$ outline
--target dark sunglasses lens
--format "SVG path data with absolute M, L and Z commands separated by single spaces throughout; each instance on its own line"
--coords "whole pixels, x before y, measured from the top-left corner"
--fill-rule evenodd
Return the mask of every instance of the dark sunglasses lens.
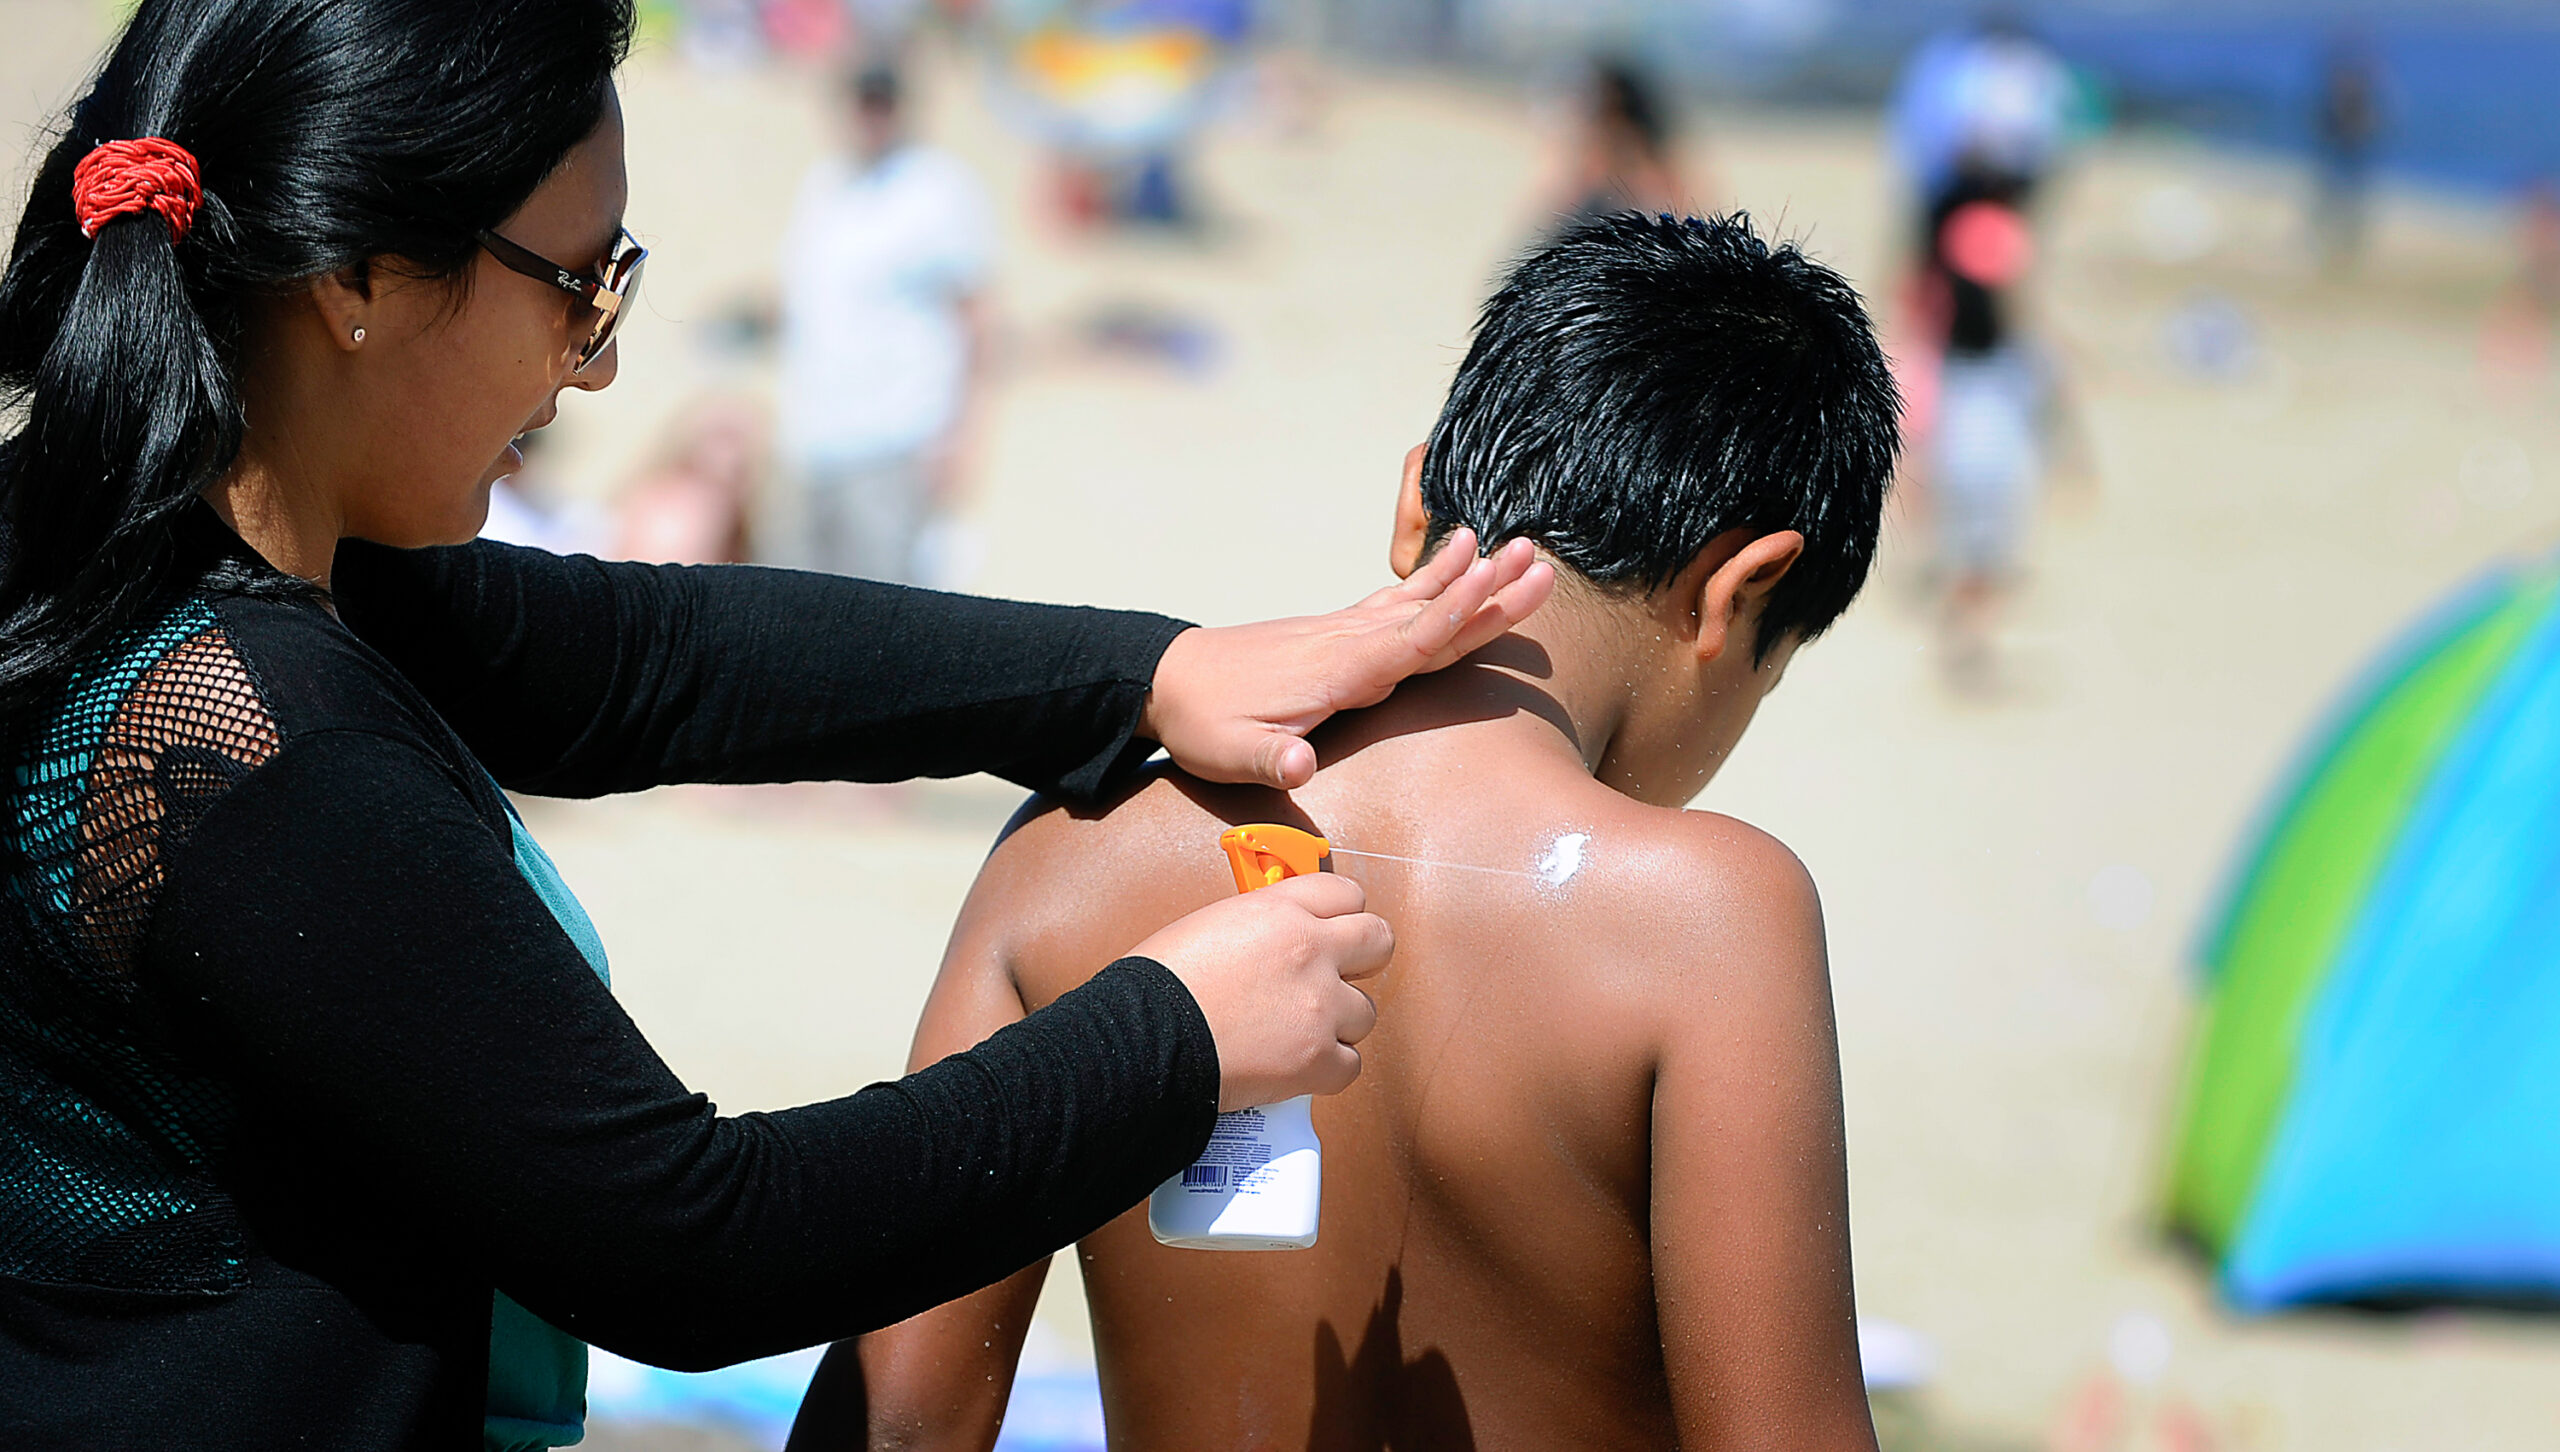
M 635 303 L 647 252 L 635 248 L 611 268 L 606 281 L 620 300 L 611 314 L 601 315 L 575 366 L 581 372 L 609 347 Z

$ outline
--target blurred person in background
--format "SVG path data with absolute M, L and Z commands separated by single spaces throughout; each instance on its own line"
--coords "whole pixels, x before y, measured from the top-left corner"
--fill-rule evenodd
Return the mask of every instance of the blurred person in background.
M 766 40 L 775 53 L 801 60 L 819 60 L 843 54 L 851 36 L 852 18 L 842 0 L 761 0 L 760 16 Z
M 1653 213 L 1683 210 L 1687 201 L 1675 152 L 1675 127 L 1667 95 L 1657 82 L 1630 61 L 1611 57 L 1591 64 L 1574 116 L 1556 210 L 1568 226 L 1625 210 Z
M 1994 9 L 1967 27 L 1928 38 L 1907 62 L 1888 105 L 1888 139 L 1912 215 L 1911 250 L 1899 301 L 1899 339 L 1891 351 L 1906 403 L 1905 426 L 1915 441 L 1931 437 L 1938 409 L 1939 365 L 1947 340 L 1952 300 L 1941 254 L 1941 233 L 1948 215 L 1969 200 L 1983 200 L 1987 185 L 2021 218 L 2032 218 L 2031 202 L 2060 158 L 2072 131 L 2080 90 L 2066 65 L 2013 14 Z M 1930 459 L 1917 447 L 1911 455 L 1915 484 L 1906 497 L 1925 509 Z
M 762 433 L 753 410 L 736 400 L 714 399 L 699 405 L 674 428 L 658 464 L 632 483 L 620 500 L 614 554 L 618 558 L 668 564 L 741 564 L 752 558 L 747 521 L 761 463 Z
M 1957 183 L 1966 165 L 2008 177 L 2020 206 L 2028 202 L 2059 158 L 2070 135 L 2079 97 L 2078 85 L 2062 59 L 2011 12 L 1994 9 L 1971 26 L 1924 41 L 1906 65 L 1887 107 L 1890 148 L 1917 210 L 1919 251 L 1925 257 L 1934 247 L 1935 219 L 1942 196 Z
M 748 68 L 762 61 L 767 54 L 765 29 L 757 0 L 682 0 L 679 44 L 683 55 L 692 65 L 708 71 L 730 71 Z
M 1058 219 L 1075 231 L 1117 226 L 1192 233 L 1209 219 L 1191 181 L 1191 160 L 1204 127 L 1242 77 L 1241 62 L 1257 16 L 1250 0 L 1009 0 L 998 7 L 1006 106 L 1048 147 L 1047 191 Z
M 2333 37 L 2322 64 L 2314 121 L 2318 176 L 2311 221 L 2315 248 L 2324 267 L 2350 267 L 2364 251 L 2371 159 L 2383 129 L 2378 61 L 2362 35 L 2349 31 Z
M 2560 325 L 2560 183 L 2548 175 L 2536 178 L 2524 191 L 2519 211 L 2517 272 L 2488 308 L 2482 332 L 2480 362 L 2485 377 L 2509 403 L 2521 402 L 2549 378 L 2555 327 Z
M 1999 603 L 2014 578 L 2040 475 L 2047 391 L 2045 362 L 2020 329 L 2018 288 L 2034 261 L 2035 242 L 2021 203 L 2026 184 L 1985 157 L 1969 156 L 1961 164 L 1932 211 L 1931 244 L 1922 294 L 1928 337 L 1938 345 L 1933 413 L 1917 433 L 1936 537 L 1937 576 L 1943 592 L 1943 662 L 1951 683 L 1970 692 L 1993 685 L 1993 639 Z
M 931 0 L 840 0 L 850 18 L 852 43 L 870 55 L 902 54 L 932 7 Z M 950 3 L 940 7 L 958 19 L 965 19 L 966 6 Z
M 1126 161 L 1117 185 L 1116 210 L 1122 223 L 1173 229 L 1198 228 L 1209 220 L 1194 179 L 1194 161 L 1203 129 L 1221 102 L 1220 90 L 1253 36 L 1257 0 L 1106 0 L 1088 8 L 1088 18 L 1103 29 L 1125 33 L 1156 29 L 1183 50 L 1197 49 L 1199 78 L 1188 106 L 1188 124 L 1176 126 Z
M 790 499 L 775 557 L 785 562 L 892 583 L 951 583 L 925 580 L 919 547 L 933 518 L 956 510 L 963 450 L 987 355 L 984 287 L 997 242 L 991 208 L 981 186 L 960 161 L 909 136 L 904 83 L 894 67 L 873 61 L 848 75 L 843 86 L 847 148 L 816 163 L 802 185 L 781 253 L 779 447 Z

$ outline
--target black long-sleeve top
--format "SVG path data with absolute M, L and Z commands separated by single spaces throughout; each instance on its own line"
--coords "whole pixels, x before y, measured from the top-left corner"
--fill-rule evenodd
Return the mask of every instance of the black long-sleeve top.
M 896 1083 L 781 1113 L 722 1116 L 661 1063 L 516 866 L 510 811 L 496 787 L 577 796 L 683 781 L 874 780 L 988 769 L 1041 789 L 1090 796 L 1145 752 L 1133 733 L 1155 662 L 1180 624 L 1155 617 L 983 601 L 793 572 L 614 565 L 489 544 L 411 553 L 350 543 L 340 551 L 329 609 L 267 589 L 203 591 L 85 673 L 49 732 L 23 751 L 10 819 L 18 863 L 0 992 L 0 1133 L 0 1446 L 478 1446 L 493 1288 L 576 1336 L 640 1360 L 697 1369 L 873 1329 L 1002 1277 L 1122 1212 L 1205 1144 L 1217 1097 L 1216 1051 L 1195 1002 L 1161 965 L 1133 958 L 977 1049 Z M 229 573 L 259 580 L 253 557 L 223 535 Z M 70 780 L 51 800 L 25 783 Z

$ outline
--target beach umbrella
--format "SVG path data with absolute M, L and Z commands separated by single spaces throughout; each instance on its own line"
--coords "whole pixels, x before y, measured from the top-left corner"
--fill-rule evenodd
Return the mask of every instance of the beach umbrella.
M 2318 729 L 2251 837 L 2203 943 L 2204 997 L 2179 1108 L 2165 1208 L 2170 1225 L 2216 1258 L 2228 1300 L 2252 1311 L 2321 1300 L 2560 1299 L 2560 572 L 2547 562 L 2502 569 L 2433 612 L 2371 667 Z

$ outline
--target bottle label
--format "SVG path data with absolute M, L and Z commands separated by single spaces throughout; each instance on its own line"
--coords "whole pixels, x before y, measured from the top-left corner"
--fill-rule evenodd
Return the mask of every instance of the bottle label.
M 1197 1160 L 1180 1174 L 1180 1186 L 1187 1193 L 1216 1194 L 1260 1188 L 1272 1178 L 1269 1166 L 1275 1154 L 1265 1135 L 1269 1122 L 1260 1109 L 1250 1108 L 1219 1115 L 1206 1148 Z
M 1149 1228 L 1165 1245 L 1218 1250 L 1302 1249 L 1315 1243 L 1320 1217 L 1322 1189 L 1320 1147 L 1313 1127 L 1311 1100 L 1303 1097 L 1220 1115 L 1205 1148 L 1192 1165 L 1165 1180 L 1149 1199 Z

